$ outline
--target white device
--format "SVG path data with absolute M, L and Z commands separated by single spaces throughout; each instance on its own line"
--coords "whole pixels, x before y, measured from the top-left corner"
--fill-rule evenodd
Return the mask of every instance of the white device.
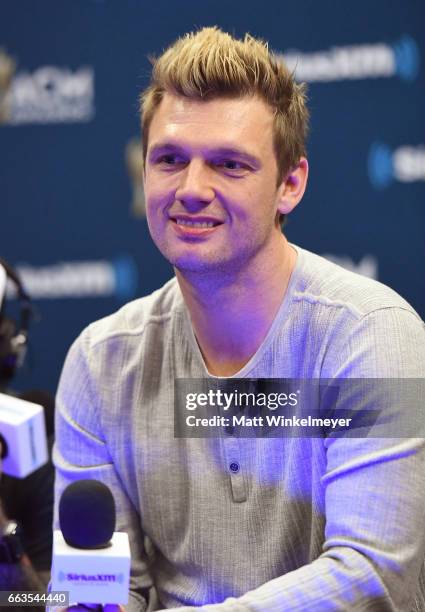
M 82 549 L 72 547 L 66 543 L 61 531 L 55 529 L 53 543 L 53 563 L 51 577 L 51 587 L 53 591 L 69 591 L 69 605 L 83 602 L 89 604 L 127 604 L 129 595 L 130 559 L 130 550 L 128 534 L 121 532 L 114 532 L 109 547 L 98 549 Z
M 2 455 L 1 470 L 6 474 L 19 478 L 25 477 L 46 463 L 48 458 L 47 442 L 43 407 L 37 404 L 30 402 L 5 394 L 0 393 L 0 439 L 2 446 Z

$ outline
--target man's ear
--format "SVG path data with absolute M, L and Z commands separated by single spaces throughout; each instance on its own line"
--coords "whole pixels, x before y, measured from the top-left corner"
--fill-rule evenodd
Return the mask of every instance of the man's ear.
M 297 166 L 288 173 L 278 189 L 278 211 L 282 214 L 287 214 L 291 212 L 301 200 L 304 194 L 306 188 L 308 176 L 308 162 L 306 158 L 302 157 Z

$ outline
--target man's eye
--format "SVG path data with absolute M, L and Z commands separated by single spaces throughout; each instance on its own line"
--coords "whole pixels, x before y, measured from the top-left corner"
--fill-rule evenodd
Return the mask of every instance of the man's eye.
M 225 170 L 236 171 L 240 171 L 245 170 L 247 169 L 246 165 L 239 161 L 233 160 L 222 160 L 224 161 L 220 161 L 217 165 L 225 169 Z
M 174 155 L 163 155 L 156 161 L 159 163 L 163 163 L 167 165 L 175 165 L 181 161 Z

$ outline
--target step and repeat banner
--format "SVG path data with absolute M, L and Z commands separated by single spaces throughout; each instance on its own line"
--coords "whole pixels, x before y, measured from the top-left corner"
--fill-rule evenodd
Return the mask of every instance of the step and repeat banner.
M 183 33 L 205 25 L 217 25 L 239 37 L 248 32 L 269 41 L 270 48 L 283 57 L 299 79 L 308 83 L 312 117 L 309 143 L 310 183 L 303 201 L 290 217 L 285 232 L 292 242 L 325 256 L 347 268 L 384 282 L 402 294 L 425 318 L 425 5 L 419 0 L 308 1 L 297 3 L 284 0 L 257 2 L 250 0 L 186 2 L 131 0 L 2 0 L 0 15 L 0 255 L 17 268 L 37 309 L 30 333 L 30 347 L 26 363 L 13 383 L 16 388 L 43 387 L 54 393 L 67 348 L 86 324 L 116 310 L 126 302 L 155 290 L 172 276 L 172 270 L 153 245 L 147 229 L 141 180 L 141 153 L 137 97 L 147 84 L 150 70 L 148 55 L 156 54 Z M 13 317 L 19 316 L 19 302 L 10 290 L 6 308 Z

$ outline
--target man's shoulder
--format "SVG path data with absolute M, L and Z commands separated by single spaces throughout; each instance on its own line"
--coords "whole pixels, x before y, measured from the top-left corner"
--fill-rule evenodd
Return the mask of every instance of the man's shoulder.
M 142 337 L 148 325 L 155 325 L 159 328 L 165 326 L 182 307 L 183 302 L 176 278 L 174 277 L 159 289 L 146 296 L 132 301 L 124 305 L 117 311 L 90 324 L 81 334 L 93 347 L 108 340 L 112 340 L 120 337 L 127 338 L 134 337 L 134 338 Z
M 379 310 L 390 308 L 396 308 L 411 312 L 415 316 L 420 319 L 413 307 L 395 291 L 386 285 L 376 280 L 346 269 L 339 265 L 321 256 L 297 247 L 302 259 L 299 280 L 295 294 L 295 299 L 308 301 L 321 306 L 325 309 L 330 308 L 345 309 L 354 319 L 359 319 Z
M 423 377 L 425 327 L 419 315 L 409 303 L 389 287 L 375 280 L 350 271 L 322 257 L 300 249 L 300 261 L 293 291 L 294 315 L 299 337 L 304 330 L 308 350 L 303 351 L 304 358 L 310 365 L 310 372 L 319 368 L 321 377 L 364 378 Z

